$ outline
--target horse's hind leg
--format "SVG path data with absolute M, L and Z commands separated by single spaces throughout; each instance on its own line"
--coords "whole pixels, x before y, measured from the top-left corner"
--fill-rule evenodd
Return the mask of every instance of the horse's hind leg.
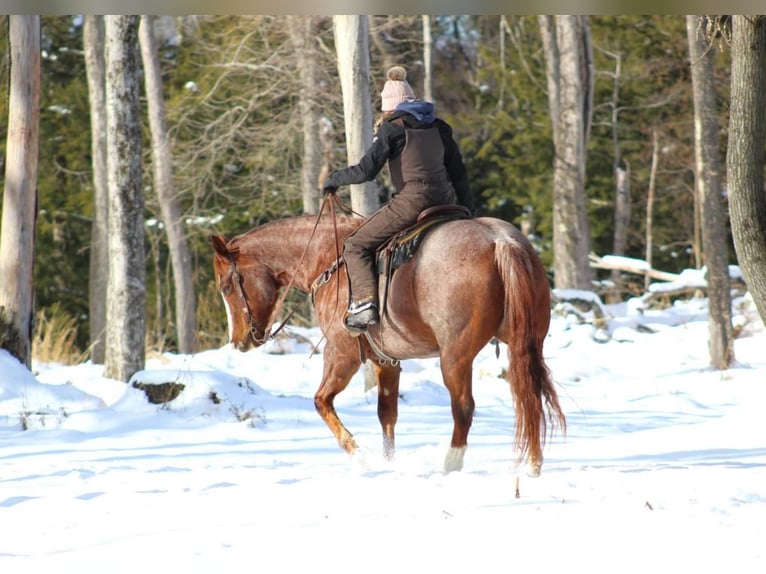
M 382 365 L 374 361 L 370 361 L 377 380 L 378 394 L 377 412 L 383 435 L 383 450 L 386 460 L 393 460 L 395 448 L 395 427 L 398 415 L 398 405 L 399 385 L 401 366 Z
M 475 406 L 472 390 L 472 366 L 473 356 L 468 357 L 463 353 L 441 353 L 441 367 L 444 383 L 450 394 L 453 420 L 453 433 L 450 448 L 445 458 L 444 467 L 444 472 L 459 471 L 463 466 L 463 460 L 467 446 L 467 438 L 472 422 Z

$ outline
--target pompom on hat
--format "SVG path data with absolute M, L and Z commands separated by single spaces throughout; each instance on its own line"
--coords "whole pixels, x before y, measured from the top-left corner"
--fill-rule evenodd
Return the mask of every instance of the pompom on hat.
M 397 105 L 407 100 L 416 98 L 414 91 L 406 80 L 406 70 L 400 66 L 392 66 L 387 73 L 387 80 L 381 93 L 381 111 L 386 112 L 393 111 Z

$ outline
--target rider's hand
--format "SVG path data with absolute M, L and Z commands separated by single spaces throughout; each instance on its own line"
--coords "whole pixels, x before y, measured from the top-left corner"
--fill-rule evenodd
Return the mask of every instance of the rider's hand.
M 337 190 L 337 186 L 332 185 L 329 179 L 324 182 L 322 186 L 321 192 L 322 198 L 330 194 L 335 194 Z

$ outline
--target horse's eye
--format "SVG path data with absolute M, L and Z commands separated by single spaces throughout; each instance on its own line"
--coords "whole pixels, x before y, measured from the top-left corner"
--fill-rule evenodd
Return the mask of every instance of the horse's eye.
M 226 296 L 227 296 L 231 293 L 232 289 L 231 285 L 230 284 L 226 284 L 228 285 L 223 286 L 221 290 L 223 295 Z

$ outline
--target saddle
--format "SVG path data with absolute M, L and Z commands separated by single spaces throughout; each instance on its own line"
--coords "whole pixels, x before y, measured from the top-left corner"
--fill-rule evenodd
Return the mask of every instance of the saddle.
M 468 218 L 472 215 L 467 208 L 461 205 L 446 204 L 430 207 L 420 213 L 415 224 L 396 234 L 380 246 L 376 251 L 376 268 L 379 275 L 385 275 L 388 282 L 393 271 L 411 259 L 416 252 L 422 241 L 430 230 L 440 223 L 451 220 Z

